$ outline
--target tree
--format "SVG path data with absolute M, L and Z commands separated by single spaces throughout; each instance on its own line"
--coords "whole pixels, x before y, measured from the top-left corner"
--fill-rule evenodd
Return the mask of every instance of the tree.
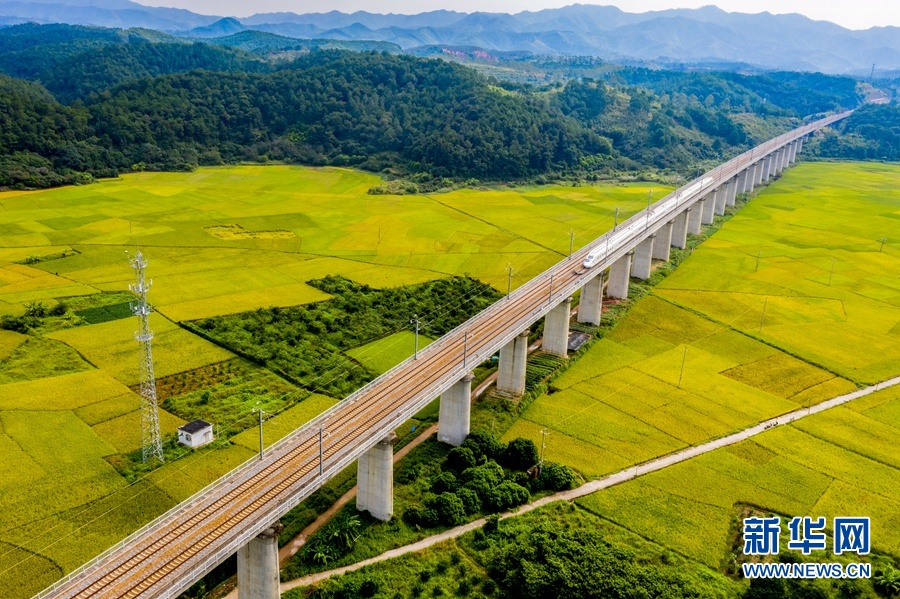
M 538 463 L 539 457 L 538 451 L 534 442 L 529 439 L 519 437 L 510 441 L 502 457 L 502 461 L 503 465 L 511 469 L 520 470 L 524 470 Z
M 548 462 L 542 466 L 539 477 L 534 480 L 535 486 L 535 490 L 539 490 L 543 489 L 557 491 L 565 490 L 571 488 L 575 480 L 575 474 L 573 470 L 567 466 Z
M 444 466 L 449 469 L 457 472 L 461 472 L 476 465 L 476 458 L 471 449 L 460 446 L 450 450 L 445 461 Z
M 464 522 L 466 513 L 464 505 L 461 499 L 455 493 L 444 492 L 426 502 L 426 508 L 435 510 L 438 514 L 439 522 L 447 526 L 456 526 Z
M 492 435 L 486 431 L 475 430 L 468 435 L 461 446 L 470 449 L 480 462 L 482 458 L 495 459 L 499 457 L 505 449 L 505 445 L 499 441 Z
M 876 573 L 873 579 L 873 584 L 877 590 L 889 598 L 896 597 L 900 597 L 900 569 L 895 568 L 890 564 L 884 564 Z

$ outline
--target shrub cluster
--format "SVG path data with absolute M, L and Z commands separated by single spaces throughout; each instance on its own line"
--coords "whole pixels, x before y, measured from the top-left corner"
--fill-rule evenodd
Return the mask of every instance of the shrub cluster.
M 456 526 L 465 522 L 467 516 L 479 513 L 498 513 L 528 502 L 532 492 L 547 490 L 554 491 L 570 488 L 574 481 L 574 473 L 569 467 L 556 464 L 545 464 L 541 470 L 537 468 L 539 457 L 535 444 L 530 439 L 518 438 L 505 445 L 486 433 L 476 430 L 468 436 L 463 444 L 449 451 L 439 473 L 431 479 L 430 494 L 426 495 L 421 506 L 412 506 L 404 512 L 403 519 L 407 524 L 424 527 L 445 526 Z

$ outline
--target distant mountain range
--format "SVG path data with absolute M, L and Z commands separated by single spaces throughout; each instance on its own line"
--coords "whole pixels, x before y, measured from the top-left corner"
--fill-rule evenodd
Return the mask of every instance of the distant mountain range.
M 730 13 L 712 6 L 695 9 L 679 9 L 631 14 L 614 7 L 577 4 L 562 8 L 512 14 L 490 13 L 465 13 L 443 10 L 411 15 L 330 12 L 298 15 L 293 13 L 265 13 L 241 19 L 199 14 L 180 9 L 148 7 L 128 0 L 0 0 L 0 26 L 33 21 L 41 23 L 57 22 L 118 27 L 144 27 L 188 37 L 214 38 L 255 30 L 291 37 L 389 42 L 405 49 L 435 45 L 469 46 L 494 51 L 524 51 L 536 54 L 597 56 L 607 60 L 626 60 L 694 64 L 727 63 L 753 65 L 762 68 L 868 75 L 874 63 L 879 72 L 900 70 L 900 27 L 876 27 L 862 31 L 849 30 L 829 22 L 815 21 L 797 14 L 786 15 Z

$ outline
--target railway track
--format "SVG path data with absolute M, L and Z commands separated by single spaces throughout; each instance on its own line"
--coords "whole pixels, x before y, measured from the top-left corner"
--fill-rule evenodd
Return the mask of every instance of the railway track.
M 847 116 L 849 112 L 820 120 L 769 141 L 721 165 L 643 211 L 560 262 L 419 352 L 418 359 L 409 358 L 270 448 L 265 457 L 244 464 L 34 598 L 169 598 L 177 595 L 302 500 L 467 373 L 464 361 L 471 365 L 483 361 L 583 285 L 593 275 L 612 264 L 653 231 L 666 224 L 681 211 L 767 154 L 825 125 Z M 580 267 L 589 251 L 604 247 L 603 259 L 587 272 Z

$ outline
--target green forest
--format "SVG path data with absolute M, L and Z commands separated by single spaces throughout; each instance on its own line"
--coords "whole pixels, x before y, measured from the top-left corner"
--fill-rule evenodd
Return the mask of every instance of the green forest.
M 191 170 L 199 166 L 241 162 L 352 166 L 425 184 L 445 180 L 523 181 L 549 178 L 593 180 L 646 170 L 686 175 L 704 163 L 711 164 L 796 125 L 801 117 L 858 105 L 861 99 L 855 79 L 817 74 L 781 73 L 750 75 L 722 72 L 691 73 L 631 67 L 598 70 L 596 63 L 544 62 L 542 69 L 570 69 L 574 78 L 540 86 L 504 81 L 453 62 L 373 50 L 372 44 L 349 45 L 361 51 L 328 49 L 338 44 L 297 40 L 253 32 L 203 42 L 147 30 L 28 24 L 0 29 L 0 110 L 0 188 L 37 188 L 82 183 L 135 170 Z M 881 107 L 878 116 L 846 124 L 818 153 L 826 157 L 892 158 L 896 127 L 887 135 L 874 123 L 897 120 L 895 107 Z

